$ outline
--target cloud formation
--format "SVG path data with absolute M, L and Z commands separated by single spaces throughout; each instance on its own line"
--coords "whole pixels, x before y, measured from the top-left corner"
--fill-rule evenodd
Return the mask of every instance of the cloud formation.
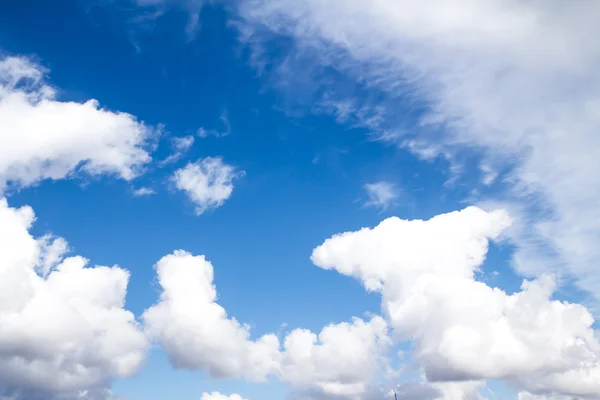
M 469 207 L 464 210 L 440 215 L 426 221 L 388 218 L 372 229 L 367 228 L 334 236 L 315 249 L 311 258 L 316 265 L 360 280 L 367 290 L 381 293 L 383 311 L 398 336 L 412 342 L 414 359 L 422 366 L 429 381 L 433 382 L 502 379 L 508 380 L 533 393 L 553 392 L 574 396 L 600 396 L 600 344 L 592 327 L 594 319 L 585 306 L 552 300 L 556 284 L 552 275 L 543 275 L 532 281 L 523 281 L 520 292 L 510 294 L 477 280 L 475 276 L 485 259 L 489 240 L 497 239 L 512 221 L 505 211 L 487 212 L 475 207 Z
M 162 289 L 159 301 L 145 312 L 142 317 L 148 334 L 162 345 L 174 367 L 195 370 L 205 370 L 215 377 L 228 378 L 244 378 L 253 381 L 263 381 L 271 375 L 296 387 L 317 390 L 322 393 L 354 398 L 364 393 L 373 375 L 380 368 L 388 343 L 386 322 L 380 317 L 373 317 L 369 322 L 355 317 L 352 322 L 328 325 L 318 334 L 302 329 L 295 329 L 287 334 L 282 345 L 275 334 L 267 334 L 253 340 L 250 333 L 250 327 L 227 315 L 226 310 L 217 303 L 217 293 L 213 281 L 213 266 L 202 256 L 195 256 L 179 250 L 162 258 L 156 265 L 159 283 Z
M 370 207 L 375 207 L 384 210 L 394 202 L 399 196 L 399 192 L 395 184 L 383 181 L 363 184 L 363 187 L 367 193 L 368 199 L 365 203 L 365 206 Z
M 96 100 L 89 100 L 83 103 L 59 101 L 55 89 L 43 82 L 47 70 L 24 57 L 8 57 L 0 60 L 0 193 L 10 184 L 18 188 L 33 185 L 45 179 L 62 179 L 80 171 L 92 176 L 110 173 L 128 181 L 140 174 L 144 165 L 152 160 L 145 148 L 157 130 L 145 125 L 130 114 L 102 109 Z
M 176 188 L 184 192 L 188 197 L 196 206 L 196 214 L 200 215 L 212 208 L 217 208 L 223 205 L 226 200 L 230 198 L 234 188 L 233 180 L 243 175 L 243 171 L 240 171 L 231 165 L 224 163 L 221 157 L 207 157 L 193 163 L 189 163 L 184 167 L 176 170 L 172 178 Z
M 600 249 L 596 244 L 600 240 L 599 203 L 600 176 L 595 165 L 600 155 L 600 79 L 597 73 L 600 62 L 600 50 L 591 38 L 600 34 L 595 17 L 600 11 L 600 3 L 581 0 L 568 2 L 537 0 L 524 2 L 515 0 L 467 1 L 460 0 L 386 1 L 253 0 L 239 3 L 243 38 L 257 42 L 263 36 L 271 39 L 274 33 L 295 39 L 295 51 L 275 69 L 285 82 L 295 82 L 312 71 L 318 76 L 302 79 L 302 89 L 332 81 L 318 78 L 323 68 L 335 69 L 369 94 L 366 100 L 350 93 L 347 98 L 332 98 L 328 88 L 310 89 L 314 93 L 326 92 L 334 115 L 359 121 L 381 139 L 393 140 L 424 158 L 442 156 L 454 163 L 475 150 L 482 159 L 482 183 L 490 186 L 495 180 L 511 188 L 499 200 L 523 210 L 523 220 L 514 226 L 513 237 L 517 250 L 514 261 L 519 272 L 534 277 L 547 270 L 575 276 L 580 286 L 596 296 L 600 274 L 595 266 L 600 262 Z
M 0 384 L 6 395 L 16 399 L 50 398 L 56 395 L 74 399 L 79 391 L 88 390 L 92 399 L 105 394 L 112 378 L 132 376 L 140 366 L 147 348 L 147 342 L 132 313 L 123 308 L 130 273 L 116 266 L 110 267 L 101 266 L 87 267 L 88 260 L 80 256 L 63 258 L 68 246 L 64 239 L 47 236 L 37 239 L 28 232 L 36 218 L 31 207 L 10 208 L 5 198 L 0 200 L 0 293 Z

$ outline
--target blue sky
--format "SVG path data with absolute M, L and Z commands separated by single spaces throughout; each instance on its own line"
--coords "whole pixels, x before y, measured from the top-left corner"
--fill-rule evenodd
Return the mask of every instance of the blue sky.
M 69 248 L 48 264 L 49 275 L 38 270 L 53 249 L 37 241 L 31 279 L 44 287 L 65 270 L 63 258 L 79 254 L 90 260 L 88 268 L 117 265 L 130 273 L 123 309 L 132 311 L 130 349 L 139 359 L 134 367 L 100 367 L 97 378 L 68 383 L 60 367 L 33 380 L 11 373 L 0 379 L 0 399 L 188 399 L 372 399 L 395 387 L 409 399 L 562 399 L 600 396 L 600 345 L 594 335 L 598 250 L 593 246 L 600 234 L 596 216 L 598 139 L 597 52 L 580 39 L 597 29 L 587 16 L 597 9 L 578 1 L 567 13 L 558 6 L 495 1 L 483 6 L 454 1 L 445 14 L 436 0 L 414 8 L 409 2 L 380 2 L 371 7 L 359 1 L 324 3 L 286 0 L 234 2 L 83 0 L 49 2 L 25 0 L 0 4 L 0 108 L 0 194 L 7 199 L 3 252 L 21 245 L 16 236 L 65 238 Z M 0 365 L 12 372 L 15 358 L 54 360 L 72 357 L 65 349 L 45 356 L 0 336 Z M 308 356 L 283 343 L 307 330 L 318 334 L 326 325 L 335 329 L 319 337 Z M 27 320 L 25 311 L 16 315 L 17 293 L 0 298 L 0 322 Z M 72 298 L 53 293 L 92 325 L 98 309 L 79 297 Z M 91 352 L 96 345 L 80 341 L 75 320 L 65 319 L 61 338 Z M 30 228 L 10 217 L 22 206 L 32 207 L 37 220 Z M 36 330 L 31 343 L 46 342 L 42 316 L 22 334 Z M 259 344 L 263 335 L 279 340 L 270 353 Z M 214 282 L 205 281 L 209 265 L 191 255 L 204 255 L 214 268 Z M 15 260 L 0 257 L 6 283 Z M 225 338 L 249 331 L 251 335 L 232 346 Z M 60 325 L 63 312 L 51 307 L 47 313 Z M 83 109 L 88 99 L 96 99 L 100 108 Z M 26 107 L 14 99 L 31 94 Z M 213 299 L 208 288 L 213 282 L 219 295 Z M 108 366 L 112 357 L 93 355 Z M 271 365 L 266 373 L 256 366 L 261 362 Z M 115 322 L 115 336 L 126 329 Z M 579 67 L 563 62 L 559 52 Z M 154 267 L 164 257 L 164 270 Z M 72 361 L 91 368 L 84 359 Z M 116 280 L 105 287 L 120 287 Z

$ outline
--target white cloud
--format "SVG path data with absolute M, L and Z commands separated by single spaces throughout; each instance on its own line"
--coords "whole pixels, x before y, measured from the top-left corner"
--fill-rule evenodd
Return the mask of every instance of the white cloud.
M 195 138 L 193 136 L 189 135 L 190 136 L 178 137 L 174 137 L 172 140 L 174 149 L 179 152 L 185 152 L 189 150 L 194 143 L 195 142 Z
M 9 184 L 19 187 L 33 185 L 44 179 L 62 179 L 78 171 L 83 171 L 91 175 L 113 174 L 127 180 L 134 178 L 151 159 L 144 147 L 155 132 L 128 113 L 114 112 L 101 108 L 96 100 L 89 100 L 83 103 L 60 101 L 56 99 L 55 89 L 42 82 L 47 70 L 23 57 L 8 57 L 0 61 L 0 193 Z
M 179 368 L 208 370 L 215 377 L 243 377 L 253 380 L 263 380 L 266 375 L 277 369 L 279 361 L 279 341 L 275 335 L 266 335 L 255 341 L 250 340 L 249 327 L 228 316 L 224 308 L 216 302 L 217 295 L 213 280 L 213 266 L 202 256 L 195 256 L 180 250 L 162 258 L 156 265 L 159 283 L 163 290 L 158 303 L 147 310 L 142 317 L 150 335 L 159 339 L 174 367 Z
M 364 184 L 363 187 L 367 193 L 369 199 L 365 202 L 365 206 L 376 207 L 376 208 L 385 209 L 392 204 L 399 196 L 399 192 L 395 184 L 383 181 Z
M 284 343 L 284 351 L 281 364 L 280 379 L 300 387 L 317 389 L 323 393 L 350 398 L 358 398 L 366 392 L 371 378 L 379 371 L 384 360 L 384 351 L 388 349 L 389 341 L 387 334 L 387 323 L 380 317 L 376 316 L 367 322 L 355 317 L 351 323 L 332 324 L 324 327 L 318 335 L 308 330 L 302 329 L 295 329 L 286 336 Z
M 565 1 L 471 0 L 388 1 L 254 0 L 240 3 L 240 13 L 246 21 L 245 37 L 255 39 L 263 28 L 294 37 L 301 59 L 312 65 L 325 65 L 334 68 L 368 88 L 385 94 L 385 101 L 368 105 L 384 110 L 383 117 L 369 122 L 384 138 L 392 138 L 430 155 L 480 149 L 488 167 L 509 167 L 512 190 L 507 196 L 529 207 L 541 209 L 543 217 L 531 209 L 523 230 L 514 238 L 519 249 L 514 261 L 520 272 L 534 276 L 551 269 L 574 274 L 582 287 L 596 296 L 600 273 L 596 266 L 600 261 L 600 219 L 598 159 L 600 155 L 600 110 L 600 49 L 592 39 L 600 35 L 600 27 L 595 17 L 600 11 L 600 3 L 586 0 Z M 408 103 L 428 106 L 429 112 L 410 130 L 402 118 Z M 279 70 L 286 80 L 306 64 L 293 68 L 294 59 L 290 56 Z M 345 116 L 365 107 L 354 105 L 343 110 Z M 532 193 L 539 195 L 542 201 L 532 204 Z M 491 183 L 492 175 L 484 173 L 484 183 Z M 549 252 L 555 255 L 550 259 L 539 256 Z M 397 98 L 410 100 L 398 105 Z M 310 83 L 323 81 L 314 78 Z
M 237 394 L 233 394 L 228 396 L 220 393 L 218 392 L 213 392 L 211 393 L 203 393 L 200 399 L 201 400 L 246 400 L 248 399 L 244 399 L 241 395 Z
M 189 136 L 179 137 L 175 137 L 171 139 L 173 150 L 174 148 L 175 152 L 171 154 L 164 159 L 159 162 L 160 167 L 170 164 L 174 163 L 180 160 L 185 154 L 193 145 L 196 139 L 190 135 Z
M 148 196 L 153 195 L 156 193 L 152 188 L 146 187 L 141 187 L 139 188 L 138 188 L 133 191 L 133 195 L 137 197 L 144 196 Z
M 356 318 L 350 323 L 333 324 L 325 327 L 318 335 L 307 330 L 297 329 L 288 333 L 281 347 L 278 337 L 273 334 L 267 334 L 255 340 L 250 339 L 250 327 L 227 315 L 226 311 L 217 302 L 217 293 L 213 281 L 213 266 L 202 256 L 195 256 L 180 250 L 162 258 L 156 265 L 158 280 L 162 290 L 159 302 L 147 310 L 142 317 L 149 335 L 161 343 L 175 368 L 207 370 L 213 376 L 225 378 L 237 377 L 257 381 L 265 380 L 269 376 L 273 376 L 296 387 L 317 390 L 322 393 L 355 397 L 364 392 L 372 376 L 379 369 L 387 344 L 387 326 L 381 317 L 373 317 L 369 322 Z
M 568 396 L 557 394 L 551 393 L 537 394 L 533 394 L 526 391 L 520 391 L 517 396 L 517 400 L 578 400 L 573 398 L 573 396 Z
M 71 398 L 69 394 L 87 390 L 91 393 L 105 393 L 111 378 L 131 376 L 137 371 L 144 357 L 147 345 L 146 338 L 139 329 L 132 313 L 123 309 L 129 273 L 118 267 L 86 267 L 88 261 L 79 255 L 62 259 L 68 248 L 66 241 L 45 236 L 37 240 L 28 232 L 35 219 L 33 210 L 27 206 L 16 209 L 8 206 L 6 199 L 0 199 L 0 314 L 0 385 L 6 395 L 19 399 L 50 398 Z M 96 395 L 88 398 L 101 398 Z
M 243 174 L 243 172 L 230 165 L 224 163 L 220 157 L 207 157 L 192 163 L 188 163 L 186 166 L 175 171 L 172 179 L 177 189 L 184 191 L 189 198 L 196 206 L 196 213 L 199 215 L 212 208 L 219 208 L 231 196 L 234 187 L 233 180 Z
M 374 228 L 339 234 L 327 240 L 313 252 L 312 259 L 316 265 L 359 279 L 367 290 L 381 292 L 383 312 L 398 335 L 413 342 L 413 356 L 423 367 L 429 381 L 458 381 L 490 379 L 508 379 L 532 392 L 554 391 L 563 394 L 583 396 L 600 396 L 600 346 L 592 326 L 594 320 L 586 308 L 580 305 L 551 300 L 556 285 L 552 276 L 542 276 L 533 281 L 524 281 L 521 291 L 511 295 L 476 280 L 475 275 L 485 258 L 489 240 L 497 238 L 512 222 L 504 211 L 486 212 L 473 206 L 460 211 L 439 215 L 427 221 L 388 218 Z

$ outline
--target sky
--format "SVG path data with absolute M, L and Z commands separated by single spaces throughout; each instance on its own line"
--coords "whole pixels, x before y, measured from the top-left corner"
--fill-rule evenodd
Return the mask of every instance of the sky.
M 0 0 L 0 400 L 368 400 L 392 398 L 415 400 L 559 400 L 600 398 L 600 337 L 597 324 L 600 276 L 600 94 L 599 2 L 587 0 L 429 0 L 418 2 L 407 0 L 59 0 Z

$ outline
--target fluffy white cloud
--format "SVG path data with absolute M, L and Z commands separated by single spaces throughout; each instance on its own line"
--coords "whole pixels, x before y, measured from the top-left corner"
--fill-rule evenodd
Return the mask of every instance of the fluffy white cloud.
M 317 266 L 361 279 L 366 289 L 382 293 L 382 308 L 397 333 L 405 339 L 412 341 L 415 359 L 422 365 L 429 381 L 460 381 L 490 378 L 514 380 L 531 392 L 554 391 L 569 395 L 600 396 L 600 346 L 592 328 L 593 318 L 584 306 L 550 299 L 556 286 L 552 276 L 543 276 L 533 281 L 524 281 L 520 292 L 509 294 L 476 280 L 475 273 L 484 261 L 490 239 L 496 239 L 512 222 L 504 211 L 486 212 L 473 206 L 461 211 L 439 215 L 427 221 L 388 218 L 374 228 L 339 234 L 327 240 L 313 252 L 312 259 Z
M 37 240 L 28 232 L 35 219 L 33 211 L 30 207 L 10 208 L 5 199 L 0 199 L 0 289 L 0 384 L 6 395 L 19 399 L 38 398 L 61 396 L 86 390 L 92 393 L 104 393 L 112 377 L 127 377 L 136 372 L 145 356 L 147 340 L 138 327 L 133 314 L 123 308 L 129 275 L 127 271 L 117 267 L 86 267 L 88 261 L 80 255 L 62 259 L 68 247 L 63 239 L 45 236 Z
M 368 322 L 355 318 L 352 322 L 326 326 L 318 335 L 307 330 L 297 329 L 287 334 L 282 349 L 277 335 L 267 334 L 253 341 L 250 337 L 250 327 L 227 315 L 226 311 L 217 302 L 217 293 L 213 281 L 213 266 L 202 256 L 195 256 L 180 250 L 162 258 L 156 265 L 159 283 L 163 290 L 158 303 L 147 310 L 142 317 L 149 335 L 159 341 L 166 351 L 173 366 L 177 368 L 202 369 L 217 377 L 236 377 L 259 381 L 274 376 L 297 387 L 319 390 L 324 393 L 355 397 L 364 392 L 371 377 L 379 368 L 388 342 L 386 324 L 381 317 L 374 317 Z
M 274 335 L 266 335 L 255 341 L 250 340 L 249 327 L 228 316 L 224 308 L 216 302 L 217 295 L 213 280 L 213 266 L 202 256 L 195 256 L 180 250 L 162 258 L 156 265 L 158 280 L 163 290 L 158 303 L 147 310 L 142 317 L 150 335 L 159 339 L 167 353 L 172 364 L 176 368 L 199 369 L 207 370 L 216 377 L 243 377 L 253 380 L 263 380 L 265 376 L 278 368 L 279 362 L 279 339 Z
M 234 189 L 233 180 L 243 174 L 243 171 L 236 170 L 236 168 L 223 162 L 222 158 L 218 157 L 207 157 L 192 163 L 188 163 L 186 166 L 175 171 L 172 179 L 177 189 L 185 192 L 190 199 L 196 206 L 196 213 L 200 215 L 209 209 L 220 207 L 231 195 Z
M 201 400 L 246 400 L 248 399 L 244 399 L 241 395 L 237 394 L 233 394 L 228 396 L 220 393 L 218 392 L 213 392 L 211 393 L 203 393 L 200 399 Z
M 144 148 L 148 140 L 153 136 L 154 130 L 146 126 L 130 114 L 102 109 L 96 100 L 90 100 L 83 103 L 56 100 L 55 90 L 43 82 L 47 70 L 23 57 L 9 57 L 0 60 L 0 193 L 10 184 L 19 187 L 29 186 L 45 179 L 59 179 L 67 177 L 76 171 L 83 171 L 91 175 L 110 173 L 127 180 L 134 178 L 151 158 Z
M 600 186 L 597 161 L 600 157 L 600 88 L 600 49 L 592 39 L 600 35 L 600 27 L 595 17 L 600 11 L 600 3 L 591 1 L 445 0 L 380 0 L 369 2 L 358 0 L 254 0 L 240 3 L 240 14 L 248 23 L 242 27 L 246 38 L 257 39 L 263 29 L 295 37 L 297 50 L 284 61 L 278 71 L 288 83 L 318 69 L 318 65 L 332 67 L 377 93 L 369 98 L 386 98 L 381 103 L 362 98 L 329 99 L 338 118 L 352 116 L 385 138 L 394 139 L 426 158 L 441 154 L 455 161 L 461 150 L 481 149 L 484 160 L 482 168 L 484 183 L 491 184 L 497 171 L 510 171 L 506 177 L 512 190 L 505 196 L 526 207 L 528 217 L 514 234 L 518 250 L 515 261 L 520 272 L 533 276 L 551 268 L 574 274 L 582 286 L 596 296 L 600 273 L 596 266 L 600 261 L 600 204 L 597 200 Z M 430 109 L 415 128 L 406 126 L 405 109 L 415 104 Z M 325 81 L 308 77 L 302 81 L 302 88 Z M 531 210 L 533 195 L 541 197 Z
M 367 387 L 374 374 L 380 369 L 384 359 L 384 351 L 388 349 L 389 341 L 387 334 L 387 324 L 381 317 L 377 316 L 366 322 L 356 317 L 351 323 L 343 323 L 328 325 L 317 335 L 308 330 L 302 329 L 295 329 L 287 335 L 284 341 L 284 351 L 281 363 L 280 378 L 298 387 L 315 388 L 324 393 L 349 398 L 358 398 L 367 391 Z
M 368 199 L 364 205 L 378 208 L 385 209 L 395 201 L 399 196 L 399 192 L 396 186 L 391 183 L 383 181 L 364 184 L 363 187 L 367 193 Z

